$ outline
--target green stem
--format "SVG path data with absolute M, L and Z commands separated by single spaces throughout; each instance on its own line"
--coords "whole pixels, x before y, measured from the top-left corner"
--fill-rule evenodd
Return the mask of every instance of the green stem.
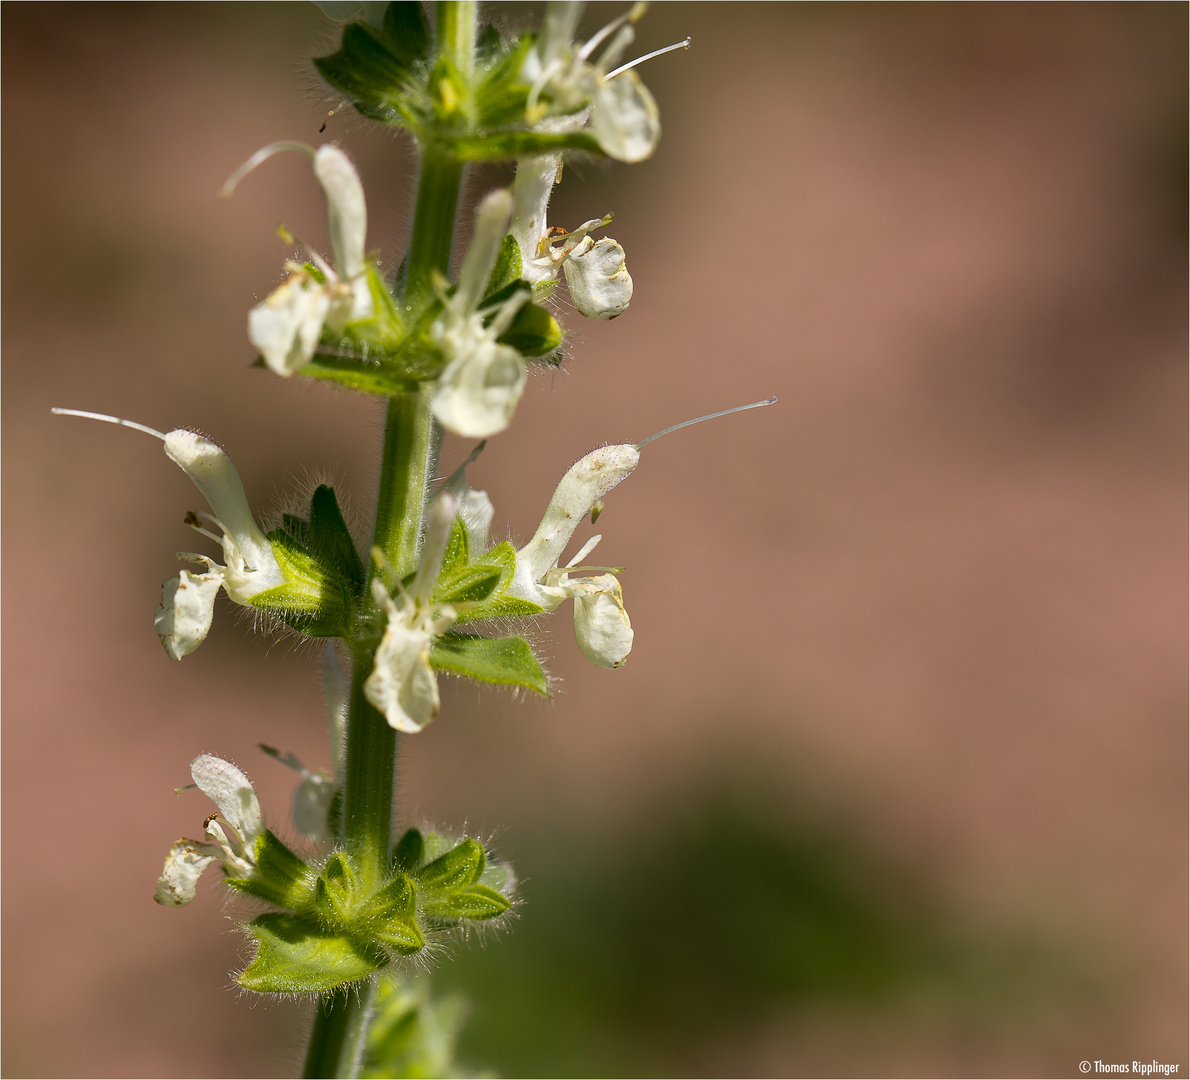
M 447 57 L 465 77 L 469 77 L 473 70 L 477 20 L 477 0 L 441 0 L 436 5 L 438 36 L 441 54 Z
M 424 148 L 407 268 L 406 306 L 418 312 L 433 296 L 432 282 L 435 272 L 445 276 L 449 270 L 458 200 L 464 166 L 441 147 L 430 145 Z
M 353 650 L 343 790 L 342 839 L 365 889 L 379 889 L 389 875 L 397 734 L 367 699 L 363 687 L 373 668 L 374 634 L 366 632 Z M 423 383 L 420 388 L 388 399 L 373 545 L 381 549 L 398 578 L 416 569 L 427 486 L 435 470 L 439 435 L 429 408 L 434 385 Z M 434 144 L 425 146 L 407 264 L 405 305 L 418 310 L 432 299 L 434 275 L 449 271 L 458 201 L 464 165 Z M 357 1077 L 362 1069 L 376 977 L 352 993 L 320 994 L 304 1071 L 306 1077 Z M 476 17 L 476 0 L 446 0 L 437 5 L 440 52 L 468 77 L 473 65 Z M 362 626 L 374 626 L 376 612 L 369 592 Z
M 358 992 L 321 995 L 318 999 L 307 1057 L 302 1076 L 308 1078 L 347 1078 L 358 1077 L 362 1069 L 372 1008 L 375 978 L 359 988 Z

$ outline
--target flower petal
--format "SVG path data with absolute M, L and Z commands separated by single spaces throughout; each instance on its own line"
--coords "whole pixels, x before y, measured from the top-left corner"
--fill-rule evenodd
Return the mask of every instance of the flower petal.
M 290 376 L 308 363 L 314 355 L 331 302 L 326 288 L 305 273 L 295 273 L 249 313 L 248 335 L 251 342 L 261 353 L 268 367 L 280 376 Z
M 168 456 L 183 469 L 206 499 L 225 535 L 222 541 L 227 564 L 222 582 L 230 597 L 237 603 L 245 604 L 252 596 L 284 583 L 285 578 L 274 556 L 271 544 L 254 521 L 241 480 L 231 459 L 220 447 L 192 431 L 177 429 L 165 435 L 165 450 Z
M 390 612 L 384 636 L 376 651 L 374 667 L 365 684 L 365 694 L 372 705 L 384 714 L 389 724 L 399 732 L 417 733 L 436 716 L 441 704 L 436 677 L 428 663 L 431 633 L 410 627 L 404 613 L 394 610 Z
M 223 579 L 222 573 L 193 574 L 184 570 L 163 585 L 161 598 L 154 617 L 155 629 L 168 655 L 176 661 L 194 651 L 206 637 L 212 623 L 215 598 Z
M 293 807 L 294 823 L 298 830 L 312 839 L 323 840 L 329 839 L 328 817 L 331 804 L 336 790 L 335 785 L 317 774 L 309 774 L 295 791 Z
M 574 619 L 576 639 L 584 655 L 592 662 L 602 667 L 614 669 L 622 665 L 630 652 L 633 644 L 634 634 L 623 603 L 621 585 L 613 574 L 606 574 L 574 583 L 585 587 L 575 593 Z
M 603 149 L 610 157 L 628 163 L 639 162 L 652 156 L 660 137 L 659 112 L 654 98 L 633 70 L 628 70 L 610 79 L 600 79 L 593 90 L 589 127 Z
M 237 831 L 246 849 L 251 849 L 255 840 L 264 830 L 258 798 L 247 776 L 230 762 L 210 754 L 202 754 L 191 763 L 190 769 L 194 782 L 217 807 L 222 818 Z
M 180 908 L 194 899 L 199 878 L 209 865 L 217 859 L 210 846 L 183 839 L 175 842 L 166 858 L 163 871 L 157 883 L 154 899 L 160 905 Z
M 639 461 L 639 451 L 632 443 L 600 447 L 584 456 L 567 471 L 554 492 L 538 530 L 528 544 L 518 551 L 516 574 L 509 594 L 541 604 L 539 584 L 548 571 L 554 567 L 578 526 L 596 504 L 635 469 Z
M 431 405 L 431 411 L 445 428 L 463 437 L 484 438 L 507 428 L 527 381 L 524 360 L 516 350 L 485 337 L 479 340 L 473 349 L 454 358 L 442 372 Z
M 576 309 L 585 317 L 609 320 L 617 317 L 627 308 L 632 297 L 633 285 L 626 268 L 625 254 L 621 245 L 611 238 L 605 237 L 596 242 L 587 236 L 564 258 L 563 267 L 571 299 Z
M 337 270 L 340 277 L 349 280 L 360 274 L 364 268 L 367 217 L 364 192 L 358 173 L 348 156 L 340 149 L 330 144 L 323 144 L 314 155 L 314 170 L 327 198 L 328 226 Z

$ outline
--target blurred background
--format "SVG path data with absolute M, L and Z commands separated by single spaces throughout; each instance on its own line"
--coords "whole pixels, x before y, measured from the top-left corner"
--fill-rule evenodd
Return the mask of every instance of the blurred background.
M 647 164 L 568 167 L 551 219 L 568 227 L 613 209 L 636 287 L 632 309 L 611 325 L 570 318 L 571 359 L 531 382 L 511 430 L 492 440 L 470 474 L 514 539 L 530 535 L 561 472 L 595 444 L 633 440 L 697 414 L 775 394 L 779 405 L 685 431 L 648 447 L 639 471 L 607 500 L 600 557 L 618 565 L 637 636 L 631 662 L 615 673 L 585 663 L 564 613 L 537 639 L 559 688 L 548 703 L 446 681 L 439 722 L 400 745 L 401 823 L 430 822 L 487 835 L 523 876 L 521 917 L 502 935 L 464 944 L 434 967 L 435 986 L 470 998 L 462 1060 L 510 1075 L 1076 1075 L 1079 1060 L 1186 1062 L 1186 6 L 1178 4 L 689 5 L 657 4 L 638 30 L 640 52 L 692 34 L 695 46 L 641 70 L 660 103 L 665 136 Z M 325 250 L 324 204 L 304 159 L 275 158 L 222 201 L 215 190 L 252 150 L 279 138 L 316 142 L 329 107 L 308 58 L 333 50 L 334 28 L 311 4 L 3 5 L 4 169 L 4 1075 L 14 1076 L 266 1076 L 296 1073 L 308 1006 L 247 997 L 231 982 L 245 949 L 214 880 L 181 912 L 156 907 L 151 892 L 168 845 L 208 813 L 199 794 L 173 795 L 199 751 L 219 752 L 250 771 L 273 823 L 283 824 L 295 778 L 255 749 L 261 740 L 327 765 L 316 648 L 258 637 L 223 603 L 204 647 L 178 665 L 166 659 L 151 629 L 159 588 L 195 540 L 181 520 L 198 495 L 150 438 L 48 413 L 54 404 L 204 430 L 235 457 L 254 505 L 275 513 L 329 477 L 365 528 L 373 507 L 380 413 L 372 401 L 251 368 L 245 314 L 280 278 L 279 221 Z M 408 143 L 341 113 L 326 128 L 357 160 L 370 199 L 369 245 L 396 263 L 414 196 Z M 496 15 L 510 30 L 527 26 L 534 8 L 502 5 Z M 492 168 L 472 178 L 469 201 L 508 175 Z M 585 16 L 588 33 L 621 9 L 597 4 Z M 448 438 L 444 472 L 471 448 Z

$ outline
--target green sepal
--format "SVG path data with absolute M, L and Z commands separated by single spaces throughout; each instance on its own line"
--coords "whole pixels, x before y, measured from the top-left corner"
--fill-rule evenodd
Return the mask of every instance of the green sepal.
M 492 638 L 449 632 L 435 639 L 431 647 L 429 661 L 431 667 L 492 684 L 521 686 L 548 697 L 548 682 L 544 672 L 526 640 L 518 636 Z
M 404 833 L 394 849 L 392 855 L 392 861 L 394 868 L 405 873 L 413 873 L 423 860 L 425 852 L 425 843 L 420 831 L 415 828 L 410 828 Z
M 425 940 L 416 922 L 417 898 L 417 883 L 410 877 L 401 872 L 383 889 L 369 900 L 357 923 L 360 931 L 404 955 L 415 953 L 425 946 Z
M 342 926 L 352 921 L 356 900 L 356 877 L 349 863 L 341 852 L 330 857 L 315 885 L 314 901 L 325 922 L 332 926 Z
M 502 344 L 509 345 L 525 356 L 539 357 L 554 352 L 562 342 L 563 332 L 557 320 L 543 307 L 531 301 L 521 306 L 510 325 L 497 340 Z
M 530 89 L 529 83 L 520 81 L 519 76 L 526 55 L 534 43 L 534 35 L 528 34 L 521 35 L 506 48 L 500 57 L 498 32 L 495 39 L 496 48 L 492 48 L 492 37 L 488 35 L 483 47 L 489 54 L 493 65 L 485 78 L 475 90 L 475 105 L 479 126 L 487 131 L 523 122 Z M 484 34 L 495 29 L 489 25 Z M 477 52 L 481 48 L 477 42 Z
M 407 829 L 404 834 L 393 849 L 393 867 L 411 875 L 421 864 L 421 860 L 426 857 L 426 842 L 419 829 Z
M 315 878 L 313 870 L 270 831 L 266 830 L 256 838 L 252 852 L 258 869 L 252 878 L 227 878 L 224 883 L 233 889 L 252 895 L 281 907 L 296 910 L 308 904 L 314 892 Z
M 364 583 L 364 570 L 332 488 L 320 484 L 312 498 L 309 522 L 291 515 L 284 515 L 282 526 L 267 534 L 275 557 L 287 581 L 282 585 L 251 597 L 252 606 L 273 612 L 289 625 L 310 636 L 341 637 L 348 634 L 354 608 Z
M 470 543 L 469 534 L 461 517 L 456 516 L 452 524 L 451 532 L 444 554 L 439 581 L 445 576 L 467 566 L 470 560 Z
M 503 239 L 496 263 L 488 283 L 485 295 L 490 298 L 494 294 L 520 281 L 523 271 L 523 262 L 519 246 L 512 234 L 507 234 Z M 485 304 L 491 301 L 485 299 Z
M 312 496 L 307 541 L 308 548 L 324 565 L 330 567 L 358 589 L 363 587 L 365 577 L 365 571 L 352 537 L 340 510 L 334 490 L 329 485 L 319 485 Z
M 307 993 L 327 991 L 361 979 L 386 966 L 389 960 L 383 949 L 345 934 L 328 931 L 312 918 L 268 912 L 255 919 L 245 928 L 258 942 L 258 952 L 251 964 L 237 977 L 241 987 L 260 992 L 289 993 Z
M 456 625 L 488 619 L 524 617 L 540 614 L 544 609 L 530 601 L 507 595 L 507 590 L 512 583 L 516 566 L 516 551 L 509 542 L 505 541 L 490 549 L 476 560 L 473 566 L 498 567 L 501 575 L 499 582 L 488 599 L 470 606 L 459 608 Z
M 432 602 L 445 604 L 478 603 L 487 599 L 499 584 L 502 576 L 502 568 L 481 564 L 463 567 L 448 574 L 440 575 L 432 595 Z
M 480 921 L 500 916 L 510 908 L 511 902 L 497 891 L 483 884 L 475 883 L 462 890 L 428 899 L 423 905 L 423 913 L 435 919 Z
M 428 890 L 453 892 L 464 888 L 476 882 L 483 872 L 486 864 L 486 857 L 483 847 L 478 841 L 468 837 L 417 871 L 416 878 Z
M 528 131 L 508 131 L 476 136 L 463 136 L 444 140 L 451 152 L 458 160 L 465 161 L 492 160 L 555 152 L 568 149 L 580 150 L 602 157 L 604 152 L 595 138 L 584 131 L 567 133 L 547 134 Z

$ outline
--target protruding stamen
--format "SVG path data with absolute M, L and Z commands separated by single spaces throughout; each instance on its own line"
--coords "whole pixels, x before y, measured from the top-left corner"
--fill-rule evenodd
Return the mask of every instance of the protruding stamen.
M 268 145 L 257 151 L 232 173 L 219 191 L 219 195 L 226 198 L 231 196 L 240 181 L 262 163 L 278 153 L 292 150 L 306 153 L 313 157 L 316 151 L 307 144 L 298 141 L 282 140 Z
M 771 405 L 777 402 L 776 396 L 763 400 L 722 410 L 682 422 L 666 428 L 648 437 L 634 445 L 638 451 L 646 445 L 663 436 L 683 428 L 725 415 Z
M 140 431 L 156 437 L 164 442 L 166 435 L 148 426 L 110 415 L 86 411 L 54 407 L 50 411 L 55 414 L 82 417 L 110 423 Z
M 673 51 L 690 48 L 692 39 L 688 36 L 684 40 L 656 50 L 641 56 L 620 66 L 607 74 L 604 79 L 609 80 L 626 71 L 648 60 Z
M 578 58 L 585 61 L 602 42 L 611 34 L 619 30 L 621 26 L 637 22 L 645 13 L 649 4 L 643 1 L 635 3 L 629 11 L 624 13 L 605 26 L 589 39 L 578 53 Z

